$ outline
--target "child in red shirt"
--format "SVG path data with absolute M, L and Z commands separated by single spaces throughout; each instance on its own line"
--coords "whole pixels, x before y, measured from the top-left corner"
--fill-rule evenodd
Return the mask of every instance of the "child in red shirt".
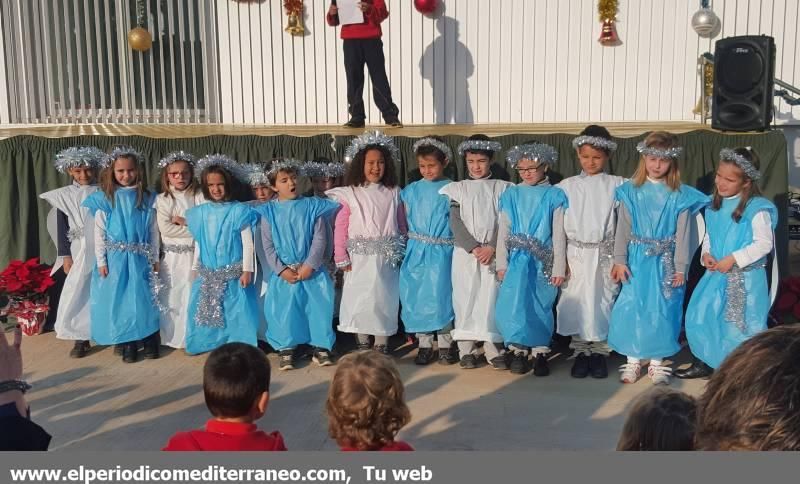
M 245 343 L 229 343 L 221 346 L 210 354 L 204 366 L 203 386 L 206 405 L 214 418 L 208 421 L 204 430 L 197 430 L 176 433 L 162 450 L 167 451 L 287 451 L 280 432 L 267 433 L 258 429 L 254 422 L 264 416 L 269 400 L 270 366 L 264 354 L 258 349 Z
M 342 25 L 340 36 L 343 40 L 344 61 L 347 83 L 348 110 L 351 119 L 343 126 L 353 128 L 364 128 L 366 116 L 363 99 L 364 75 L 364 67 L 366 63 L 373 86 L 373 97 L 387 125 L 401 127 L 398 107 L 394 104 L 385 67 L 385 58 L 383 50 L 381 23 L 390 16 L 384 0 L 361 0 L 359 6 L 363 13 L 364 23 Z M 327 15 L 327 23 L 332 26 L 339 26 L 338 9 L 333 0 Z
M 397 368 L 390 357 L 373 350 L 368 350 L 349 354 L 339 360 L 338 367 L 330 386 L 326 404 L 326 410 L 329 422 L 329 434 L 337 443 L 343 451 L 410 451 L 414 450 L 408 443 L 395 440 L 397 432 L 411 420 L 411 414 L 404 400 L 404 387 Z

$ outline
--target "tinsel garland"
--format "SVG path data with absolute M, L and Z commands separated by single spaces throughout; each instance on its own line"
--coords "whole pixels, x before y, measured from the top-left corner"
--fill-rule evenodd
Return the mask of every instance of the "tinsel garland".
M 167 252 L 180 254 L 191 253 L 194 251 L 194 246 L 190 244 L 163 244 L 162 249 L 165 253 Z
M 599 0 L 598 5 L 598 11 L 599 21 L 602 22 L 607 20 L 616 21 L 616 17 L 618 10 L 618 0 Z
M 581 249 L 599 249 L 600 264 L 603 268 L 607 268 L 609 273 L 612 266 L 613 266 L 614 250 L 614 239 L 610 238 L 596 243 L 583 242 L 569 239 L 568 244 Z
M 727 278 L 725 292 L 726 296 L 725 319 L 736 326 L 742 333 L 746 332 L 746 310 L 747 294 L 745 282 L 745 273 L 755 270 L 766 268 L 766 263 L 763 259 L 742 269 L 736 265 L 726 274 Z
M 743 156 L 728 148 L 726 148 L 721 150 L 720 155 L 720 161 L 728 161 L 737 165 L 744 173 L 747 177 L 754 181 L 761 179 L 761 172 L 748 160 Z M 752 148 L 748 147 L 746 148 L 748 151 Z
M 401 266 L 405 251 L 405 239 L 401 236 L 359 237 L 350 238 L 347 242 L 347 249 L 349 253 L 363 255 L 378 255 L 387 259 L 395 268 Z
M 434 237 L 414 232 L 408 232 L 407 236 L 409 240 L 415 240 L 427 244 L 433 245 L 450 246 L 454 246 L 454 238 L 446 238 Z
M 508 251 L 519 250 L 527 252 L 539 261 L 542 266 L 542 273 L 544 277 L 549 280 L 552 275 L 553 262 L 554 256 L 552 247 L 548 247 L 535 237 L 527 234 L 510 234 L 506 239 L 506 244 Z
M 674 260 L 673 260 L 675 245 L 675 236 L 662 239 L 631 237 L 631 243 L 645 246 L 645 255 L 649 257 L 653 257 L 657 256 L 661 258 L 663 272 L 662 287 L 662 293 L 665 299 L 670 299 L 673 292 L 673 279 L 675 272 Z
M 243 266 L 241 262 L 224 266 L 215 270 L 201 266 L 197 272 L 201 282 L 200 287 L 199 301 L 194 320 L 197 325 L 219 328 L 225 327 L 224 314 L 222 301 L 228 282 L 238 279 L 242 276 Z

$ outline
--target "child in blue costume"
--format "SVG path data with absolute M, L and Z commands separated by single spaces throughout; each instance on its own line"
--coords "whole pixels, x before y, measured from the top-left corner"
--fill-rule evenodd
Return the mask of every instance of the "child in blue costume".
M 270 268 L 269 293 L 263 309 L 266 318 L 269 322 L 267 333 L 268 342 L 279 352 L 279 370 L 289 370 L 294 368 L 294 353 L 298 345 L 309 344 L 313 347 L 312 359 L 321 366 L 332 365 L 331 353 L 336 336 L 331 324 L 334 306 L 334 289 L 332 279 L 325 266 L 328 242 L 326 220 L 339 208 L 336 202 L 316 197 L 301 197 L 297 190 L 297 178 L 303 164 L 294 160 L 276 160 L 267 173 L 270 184 L 277 193 L 277 199 L 256 208 L 261 217 L 260 236 L 264 249 L 265 259 Z
M 678 159 L 682 149 L 677 146 L 677 137 L 667 132 L 653 132 L 636 147 L 641 154 L 639 165 L 631 180 L 616 189 L 616 198 L 620 203 L 615 241 L 615 264 L 612 270 L 612 279 L 624 283 L 611 314 L 608 342 L 612 349 L 628 358 L 627 363 L 622 366 L 620 380 L 624 383 L 634 383 L 641 373 L 641 359 L 649 359 L 648 375 L 654 384 L 669 384 L 671 369 L 663 364 L 663 359 L 680 351 L 678 340 L 681 327 L 686 271 L 695 247 L 690 247 L 690 217 L 708 204 L 708 197 L 691 187 L 681 184 Z
M 449 222 L 450 199 L 439 193 L 440 189 L 452 181 L 443 176 L 444 167 L 452 160 L 452 150 L 437 136 L 419 139 L 413 146 L 422 179 L 412 183 L 402 190 L 400 196 L 404 204 L 409 228 L 405 257 L 400 270 L 400 288 L 401 316 L 407 332 L 416 334 L 420 345 L 414 363 L 425 366 L 434 360 L 433 341 L 435 335 L 438 339 L 439 364 L 454 364 L 458 362 L 457 349 L 453 347 L 451 334 L 454 318 L 451 276 L 454 241 Z
M 91 337 L 100 345 L 118 345 L 122 350 L 123 361 L 130 364 L 137 360 L 139 340 L 144 340 L 144 356 L 149 359 L 158 358 L 159 315 L 154 292 L 155 266 L 159 251 L 159 234 L 154 206 L 155 194 L 144 188 L 140 169 L 141 157 L 133 148 L 122 146 L 114 149 L 107 159 L 108 166 L 102 171 L 101 190 L 90 195 L 83 203 L 94 220 L 94 239 L 97 270 L 93 273 L 91 288 Z
M 268 202 L 275 197 L 275 191 L 270 187 L 266 172 L 270 163 L 258 163 L 243 165 L 254 199 L 245 203 L 251 207 L 255 208 Z M 254 284 L 258 298 L 258 307 L 263 308 L 268 288 L 269 268 L 264 256 L 260 237 L 254 234 L 254 247 L 256 258 L 256 268 Z M 266 336 L 267 322 L 261 310 L 257 338 L 259 348 L 266 353 L 270 351 Z
M 563 263 L 566 241 L 563 231 L 554 231 L 552 227 L 560 227 L 563 223 L 563 213 L 568 204 L 566 195 L 560 188 L 550 185 L 546 171 L 557 161 L 558 155 L 554 148 L 546 144 L 532 143 L 513 147 L 507 154 L 507 163 L 521 175 L 522 183 L 507 189 L 499 198 L 500 221 L 498 234 L 497 277 L 501 282 L 495 308 L 495 317 L 497 326 L 512 356 L 509 368 L 512 373 L 523 374 L 530 370 L 529 353 L 533 355 L 535 376 L 547 376 L 549 372 L 547 357 L 554 327 L 553 308 L 558 292 L 558 287 L 564 282 L 565 268 Z M 560 262 L 559 267 L 554 267 L 554 260 Z
M 186 349 L 187 354 L 198 354 L 211 351 L 226 343 L 239 342 L 256 346 L 259 323 L 256 288 L 251 284 L 255 263 L 253 240 L 253 229 L 257 220 L 257 214 L 247 205 L 232 200 L 232 174 L 243 176 L 241 169 L 235 161 L 223 155 L 210 155 L 198 161 L 197 170 L 200 175 L 201 187 L 208 202 L 186 211 L 187 225 L 195 240 L 196 247 L 193 268 L 197 275 L 192 285 L 187 322 Z
M 758 155 L 749 148 L 722 149 L 716 177 L 716 186 L 711 205 L 705 212 L 707 232 L 703 243 L 701 262 L 707 269 L 692 295 L 686 314 L 686 333 L 695 361 L 689 369 L 675 371 L 678 378 L 696 378 L 709 376 L 735 348 L 757 333 L 767 329 L 767 321 L 770 305 L 765 267 L 767 255 L 773 250 L 774 232 L 778 219 L 776 206 L 761 195 L 756 182 L 761 178 Z

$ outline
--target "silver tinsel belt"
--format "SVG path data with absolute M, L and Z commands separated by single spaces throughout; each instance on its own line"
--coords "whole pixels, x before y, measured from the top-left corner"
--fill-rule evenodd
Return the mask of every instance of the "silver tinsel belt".
M 740 268 L 736 265 L 726 274 L 727 278 L 725 293 L 726 293 L 726 302 L 725 319 L 729 322 L 735 325 L 743 334 L 746 330 L 745 313 L 747 297 L 744 274 L 756 270 L 762 269 L 766 267 L 766 261 L 763 259 L 744 268 Z
M 153 306 L 160 312 L 167 312 L 168 308 L 161 302 L 160 294 L 164 286 L 160 278 L 158 273 L 153 270 L 153 266 L 156 262 L 156 259 L 153 248 L 149 243 L 131 243 L 106 240 L 106 250 L 109 252 L 127 252 L 146 257 L 148 264 L 148 277 L 151 293 Z
M 643 238 L 632 236 L 630 243 L 645 246 L 645 255 L 649 257 L 659 256 L 660 257 L 664 274 L 663 279 L 661 284 L 663 296 L 667 299 L 671 298 L 673 291 L 673 279 L 675 272 L 674 260 L 675 240 L 674 236 L 662 239 Z
M 195 247 L 191 244 L 163 244 L 162 248 L 165 253 L 168 252 L 180 254 L 193 253 Z
M 601 265 L 610 269 L 613 262 L 614 252 L 614 238 L 610 239 L 605 239 L 599 242 L 584 242 L 572 239 L 568 239 L 568 244 L 581 249 L 599 249 L 600 261 Z
M 542 271 L 545 278 L 550 279 L 552 272 L 554 255 L 552 247 L 546 246 L 536 238 L 526 234 L 510 234 L 506 239 L 506 245 L 509 252 L 516 250 L 521 250 L 527 252 L 540 261 L 542 265 Z
M 195 323 L 199 326 L 206 326 L 220 328 L 225 326 L 222 301 L 228 282 L 239 279 L 242 275 L 244 265 L 240 262 L 213 269 L 201 266 L 197 272 L 201 281 L 198 306 L 194 317 Z
M 427 244 L 433 245 L 450 246 L 450 247 L 454 246 L 454 238 L 446 238 L 434 237 L 409 231 L 407 236 L 409 240 L 415 240 Z
M 69 230 L 66 235 L 68 240 L 72 242 L 75 240 L 84 238 L 84 230 L 81 226 L 81 228 L 74 228 Z
M 355 237 L 347 241 L 347 249 L 350 254 L 371 255 L 379 255 L 385 257 L 394 267 L 399 267 L 402 262 L 405 251 L 405 238 L 401 236 L 383 236 L 379 237 Z

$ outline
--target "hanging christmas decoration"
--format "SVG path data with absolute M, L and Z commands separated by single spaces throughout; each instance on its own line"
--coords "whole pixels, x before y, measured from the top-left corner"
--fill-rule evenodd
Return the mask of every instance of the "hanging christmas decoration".
M 699 71 L 701 78 L 701 88 L 703 91 L 693 111 L 694 114 L 702 116 L 701 121 L 705 122 L 706 119 L 710 117 L 711 112 L 710 105 L 713 93 L 714 77 L 713 75 L 714 65 L 707 57 L 708 54 L 705 54 L 698 59 L 700 66 Z
M 701 0 L 701 8 L 692 17 L 691 22 L 691 26 L 699 36 L 706 38 L 712 37 L 720 25 L 720 20 L 710 7 L 710 3 L 709 0 Z
M 152 37 L 147 29 L 144 28 L 145 16 L 145 7 L 144 0 L 136 0 L 136 6 L 137 26 L 129 31 L 127 37 L 129 45 L 132 49 L 141 52 L 149 50 L 152 45 Z
M 429 14 L 434 13 L 437 9 L 439 5 L 439 0 L 414 0 L 414 5 L 417 11 L 423 14 Z
M 303 0 L 284 0 L 284 7 L 288 16 L 285 31 L 294 36 L 301 36 L 305 34 L 305 30 L 302 22 L 303 4 Z
M 619 37 L 616 30 L 616 17 L 618 10 L 618 0 L 599 0 L 598 5 L 598 10 L 599 20 L 602 24 L 601 34 L 598 40 L 598 42 L 605 46 L 613 46 L 621 44 Z

